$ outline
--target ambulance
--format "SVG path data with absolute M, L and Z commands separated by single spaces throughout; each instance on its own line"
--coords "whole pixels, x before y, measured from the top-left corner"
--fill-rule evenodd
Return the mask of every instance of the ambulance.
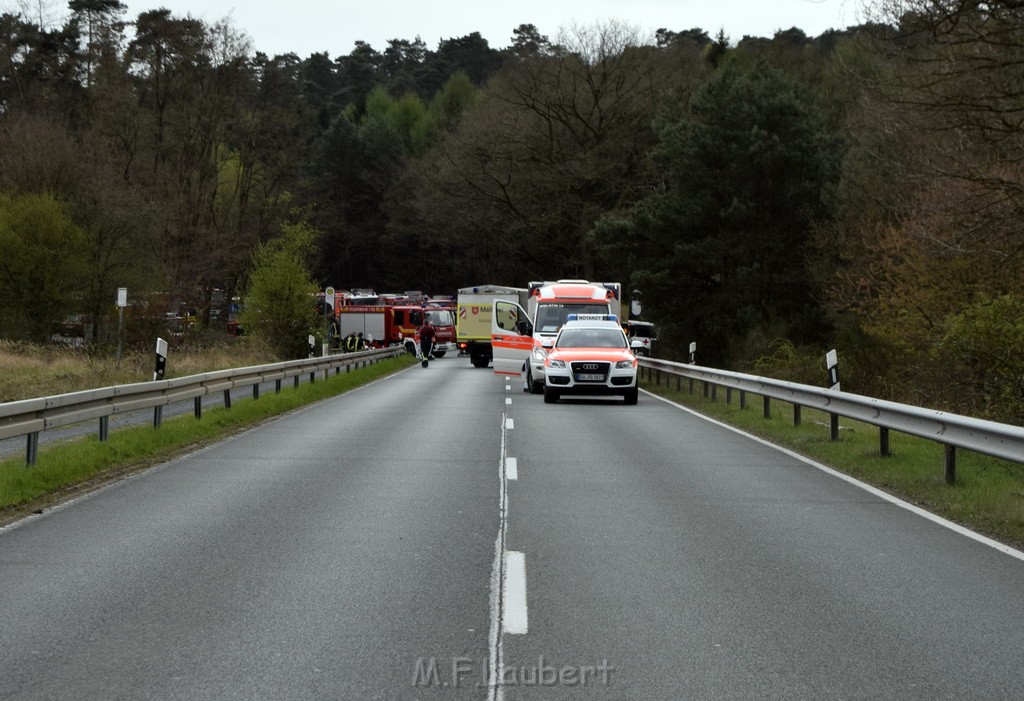
M 510 375 L 526 374 L 526 389 L 533 393 L 542 393 L 544 386 L 545 359 L 560 329 L 572 313 L 579 320 L 603 318 L 610 315 L 618 318 L 621 308 L 621 283 L 592 283 L 585 280 L 560 280 L 555 282 L 531 282 L 528 286 L 527 309 L 511 301 L 496 301 L 493 307 L 491 329 L 495 373 Z
M 496 302 L 501 301 L 518 306 L 526 303 L 528 292 L 526 288 L 517 288 L 490 284 L 459 288 L 456 303 L 456 343 L 460 354 L 468 355 L 474 367 L 485 368 L 490 364 L 493 355 L 492 342 L 492 312 Z

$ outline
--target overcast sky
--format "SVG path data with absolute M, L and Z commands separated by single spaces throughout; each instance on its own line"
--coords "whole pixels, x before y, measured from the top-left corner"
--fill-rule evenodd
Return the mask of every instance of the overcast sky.
M 430 50 L 436 49 L 439 40 L 464 36 L 477 30 L 495 49 L 510 45 L 513 29 L 529 22 L 554 41 L 561 28 L 576 23 L 584 25 L 614 19 L 630 23 L 653 41 L 654 31 L 661 27 L 676 31 L 699 27 L 713 36 L 722 28 L 734 44 L 745 35 L 770 37 L 778 30 L 796 26 L 810 36 L 817 36 L 831 27 L 839 29 L 860 23 L 856 14 L 862 0 L 500 0 L 284 0 L 123 0 L 129 9 L 128 16 L 133 19 L 139 12 L 164 7 L 180 16 L 188 15 L 211 22 L 230 16 L 233 25 L 250 36 L 254 49 L 272 55 L 291 51 L 304 58 L 313 52 L 328 52 L 332 58 L 350 53 L 356 40 L 366 41 L 381 52 L 389 39 L 422 39 Z

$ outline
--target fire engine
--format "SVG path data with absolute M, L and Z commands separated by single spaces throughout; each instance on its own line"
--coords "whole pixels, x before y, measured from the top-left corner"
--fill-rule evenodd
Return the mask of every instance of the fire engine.
M 358 305 L 338 306 L 336 313 L 341 340 L 353 333 L 362 333 L 366 345 L 376 348 L 399 345 L 406 339 L 415 337 L 418 329 L 423 323 L 424 317 L 435 327 L 436 332 L 433 356 L 442 357 L 449 351 L 455 351 L 455 334 L 454 315 L 450 310 L 438 308 L 426 308 L 418 306 Z

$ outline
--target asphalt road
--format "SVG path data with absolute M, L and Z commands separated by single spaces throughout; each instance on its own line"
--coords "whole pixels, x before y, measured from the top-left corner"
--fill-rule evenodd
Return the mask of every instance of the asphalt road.
M 1024 562 L 935 524 L 800 461 L 646 395 L 632 408 L 616 400 L 563 400 L 554 406 L 459 358 L 445 358 L 279 419 L 0 532 L 0 696 L 18 698 L 573 698 L 658 699 L 762 697 L 814 698 L 1012 698 L 1024 687 L 1024 597 L 1020 596 Z

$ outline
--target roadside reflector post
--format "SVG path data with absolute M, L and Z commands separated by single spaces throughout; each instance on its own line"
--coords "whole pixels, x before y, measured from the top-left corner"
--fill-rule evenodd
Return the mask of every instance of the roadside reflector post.
M 696 364 L 696 352 L 697 346 L 696 342 L 691 342 L 689 345 L 689 364 L 693 365 Z
M 826 354 L 826 360 L 828 389 L 831 391 L 840 391 L 837 351 L 833 349 Z M 830 414 L 830 440 L 834 442 L 839 440 L 839 417 L 835 414 Z
M 165 374 L 168 349 L 167 341 L 159 337 L 156 342 L 155 361 L 155 368 L 153 377 L 153 381 L 162 380 Z
M 160 428 L 162 421 L 162 412 L 163 406 L 159 405 L 154 407 L 153 426 L 155 428 Z
M 122 353 L 123 341 L 124 309 L 127 305 L 127 288 L 118 288 L 117 299 L 117 303 L 119 315 L 118 336 L 118 343 L 116 355 L 116 364 L 119 369 Z
M 109 417 L 105 416 L 99 418 L 99 442 L 106 442 L 109 437 Z
M 952 445 L 944 445 L 945 451 L 945 480 L 946 484 L 951 485 L 955 484 L 956 480 L 956 447 Z

